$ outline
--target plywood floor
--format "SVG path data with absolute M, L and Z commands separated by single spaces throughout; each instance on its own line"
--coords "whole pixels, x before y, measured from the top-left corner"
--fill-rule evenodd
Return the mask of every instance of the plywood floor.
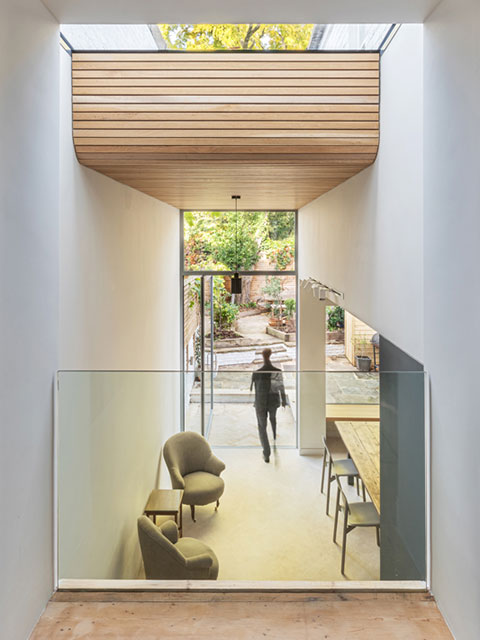
M 376 593 L 176 593 L 169 592 L 133 593 L 77 593 L 59 592 L 52 599 L 32 634 L 31 640 L 80 639 L 117 639 L 132 638 L 174 640 L 207 638 L 211 639 L 248 640 L 271 638 L 278 640 L 314 639 L 355 640 L 440 640 L 452 638 L 431 596 L 421 593 L 412 594 Z

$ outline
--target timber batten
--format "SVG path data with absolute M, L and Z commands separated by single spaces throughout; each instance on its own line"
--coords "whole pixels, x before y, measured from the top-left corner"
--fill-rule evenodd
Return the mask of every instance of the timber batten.
M 72 63 L 73 136 L 78 159 L 82 164 L 179 208 L 227 209 L 231 207 L 230 194 L 241 193 L 243 208 L 297 209 L 363 169 L 374 161 L 378 148 L 379 126 L 379 55 L 375 53 L 107 53 L 73 53 Z

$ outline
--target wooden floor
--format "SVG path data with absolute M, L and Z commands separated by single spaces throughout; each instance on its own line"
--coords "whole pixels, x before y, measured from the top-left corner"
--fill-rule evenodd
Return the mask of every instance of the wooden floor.
M 174 640 L 201 638 L 238 640 L 274 638 L 280 640 L 312 639 L 351 640 L 359 639 L 374 640 L 439 640 L 452 638 L 432 597 L 424 593 L 271 593 L 245 592 L 241 593 L 103 592 L 76 593 L 58 592 L 51 600 L 31 636 L 31 640 L 131 638 Z

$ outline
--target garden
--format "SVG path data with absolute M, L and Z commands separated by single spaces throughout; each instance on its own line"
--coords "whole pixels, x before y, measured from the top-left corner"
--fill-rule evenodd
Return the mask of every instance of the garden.
M 295 257 L 295 212 L 269 212 L 184 212 L 184 268 L 192 274 L 197 271 L 285 271 L 294 269 Z M 221 275 L 213 276 L 213 292 L 207 291 L 207 313 L 210 314 L 210 299 L 212 308 L 214 325 L 214 339 L 222 339 L 240 337 L 235 328 L 239 315 L 268 314 L 268 325 L 288 333 L 295 333 L 295 292 L 294 277 L 283 277 L 272 275 L 242 276 L 242 294 L 231 294 L 230 277 Z M 199 278 L 190 278 L 188 288 L 189 307 L 198 306 L 200 291 Z

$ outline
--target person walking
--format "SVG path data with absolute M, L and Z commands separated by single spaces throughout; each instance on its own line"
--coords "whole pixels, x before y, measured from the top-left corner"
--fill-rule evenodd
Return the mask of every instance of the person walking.
M 281 370 L 273 365 L 271 361 L 272 350 L 266 347 L 262 352 L 264 363 L 259 369 L 253 372 L 251 381 L 250 390 L 255 389 L 255 405 L 258 427 L 259 437 L 263 450 L 263 456 L 266 463 L 269 462 L 271 450 L 267 432 L 268 417 L 270 420 L 274 440 L 276 440 L 277 427 L 276 416 L 277 409 L 281 406 L 285 408 L 287 404 L 287 400 Z

